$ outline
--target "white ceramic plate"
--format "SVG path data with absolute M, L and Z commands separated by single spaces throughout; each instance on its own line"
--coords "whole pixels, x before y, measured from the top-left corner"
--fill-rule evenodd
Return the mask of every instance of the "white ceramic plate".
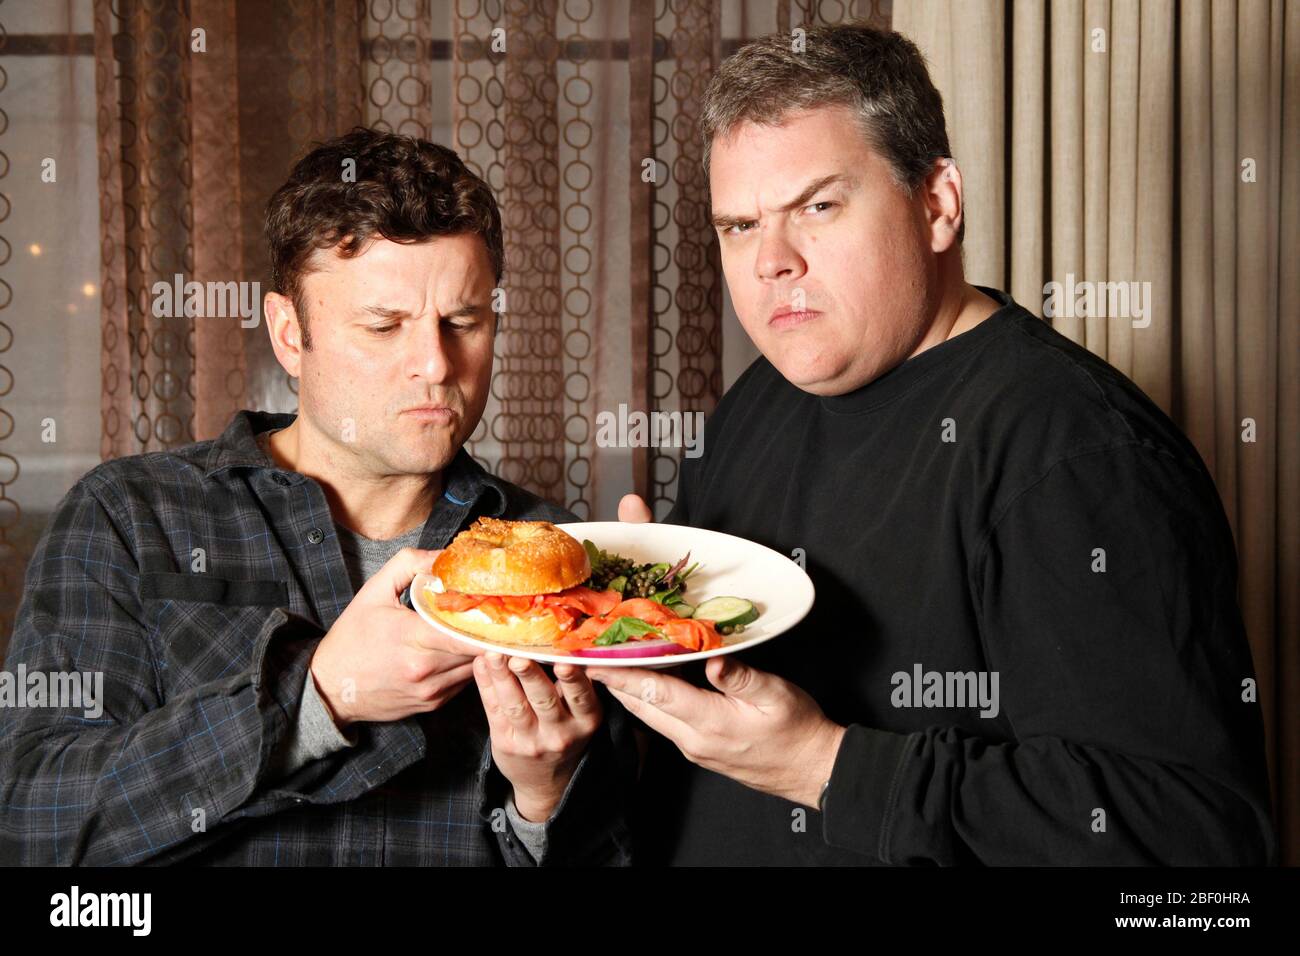
M 808 575 L 791 558 L 749 540 L 719 532 L 667 524 L 614 522 L 577 523 L 557 525 L 578 540 L 589 539 L 603 550 L 625 556 L 639 563 L 675 562 L 689 552 L 691 563 L 700 562 L 699 568 L 690 576 L 686 599 L 695 606 L 712 597 L 731 596 L 751 600 L 760 614 L 740 635 L 723 636 L 724 646 L 713 650 L 639 658 L 596 658 L 561 654 L 542 649 L 495 643 L 476 637 L 447 625 L 432 614 L 427 603 L 434 593 L 431 574 L 418 574 L 410 586 L 413 609 L 433 628 L 457 640 L 473 646 L 547 663 L 569 663 L 592 666 L 663 668 L 752 648 L 791 629 L 805 617 L 814 603 L 814 587 Z

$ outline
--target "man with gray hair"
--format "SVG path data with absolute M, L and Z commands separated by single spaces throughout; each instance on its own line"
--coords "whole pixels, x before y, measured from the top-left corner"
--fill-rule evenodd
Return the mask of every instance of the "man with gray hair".
M 796 631 L 747 652 L 644 682 L 618 669 L 589 668 L 653 732 L 637 829 L 643 862 L 686 864 L 1264 864 L 1276 855 L 1252 662 L 1239 615 L 1234 543 L 1212 480 L 1192 444 L 1131 381 L 999 291 L 965 282 L 961 252 L 965 207 L 961 172 L 950 156 L 941 99 L 915 46 L 901 35 L 849 24 L 807 30 L 805 46 L 778 35 L 749 44 L 724 64 L 709 86 L 703 123 L 713 211 L 726 281 L 740 321 L 762 354 L 731 388 L 707 423 L 702 457 L 684 461 L 671 521 L 741 535 L 804 561 L 818 591 L 814 609 Z M 630 495 L 619 509 L 623 520 L 650 520 L 644 503 Z

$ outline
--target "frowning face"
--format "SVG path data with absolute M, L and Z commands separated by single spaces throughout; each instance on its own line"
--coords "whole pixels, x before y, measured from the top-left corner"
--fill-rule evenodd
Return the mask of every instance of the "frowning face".
M 376 238 L 354 259 L 323 251 L 301 285 L 307 309 L 312 350 L 300 353 L 300 411 L 328 441 L 335 461 L 349 470 L 373 476 L 429 473 L 446 467 L 477 425 L 487 401 L 493 362 L 494 315 L 492 308 L 494 273 L 485 244 L 477 235 L 454 235 L 405 244 Z
M 909 197 L 892 179 L 887 163 L 869 146 L 852 111 L 838 106 L 790 113 L 778 127 L 745 123 L 713 142 L 710 167 L 713 220 L 720 241 L 723 270 L 739 320 L 755 344 L 789 382 L 812 394 L 833 395 L 848 392 L 888 371 L 916 351 L 929 326 L 940 295 L 931 230 L 923 201 Z

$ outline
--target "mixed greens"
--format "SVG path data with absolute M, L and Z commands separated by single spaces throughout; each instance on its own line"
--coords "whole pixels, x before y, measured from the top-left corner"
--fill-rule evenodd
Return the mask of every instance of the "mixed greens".
M 674 564 L 664 562 L 639 564 L 628 558 L 599 549 L 592 541 L 583 539 L 583 545 L 593 572 L 584 585 L 598 591 L 615 590 L 625 599 L 645 598 L 663 605 L 679 617 L 712 622 L 721 634 L 739 634 L 759 616 L 752 602 L 736 597 L 720 597 L 705 601 L 697 607 L 687 602 L 683 596 L 687 589 L 689 577 L 700 567 L 699 561 L 688 566 L 690 552 Z M 596 642 L 602 645 L 627 641 L 632 635 L 630 629 L 640 625 L 647 629 L 636 633 L 660 634 L 657 630 L 632 617 L 627 625 L 613 626 Z
M 687 587 L 687 579 L 699 566 L 698 562 L 688 567 L 689 553 L 675 564 L 661 563 L 637 564 L 628 558 L 602 550 L 589 540 L 583 540 L 593 573 L 585 585 L 595 590 L 615 590 L 625 598 L 647 598 L 674 609 L 679 616 L 689 617 L 693 607 L 680 608 L 686 603 L 682 595 Z

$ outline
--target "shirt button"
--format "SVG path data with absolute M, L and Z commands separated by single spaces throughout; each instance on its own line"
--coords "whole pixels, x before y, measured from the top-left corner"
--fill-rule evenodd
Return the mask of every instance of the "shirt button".
M 308 532 L 307 537 L 308 541 L 313 544 L 318 544 L 324 539 L 324 534 L 322 530 L 318 528 L 313 528 Z
M 290 480 L 282 474 L 277 473 L 273 475 L 273 479 L 278 485 L 286 486 L 290 484 Z

